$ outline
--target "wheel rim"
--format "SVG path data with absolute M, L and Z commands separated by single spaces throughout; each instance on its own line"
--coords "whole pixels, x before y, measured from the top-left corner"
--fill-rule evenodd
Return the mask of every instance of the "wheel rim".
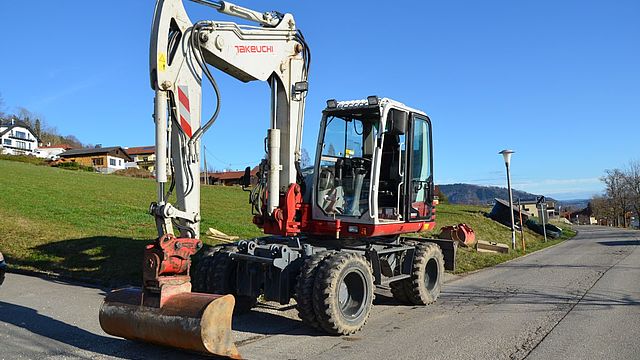
M 358 270 L 355 270 L 348 273 L 342 278 L 338 291 L 338 300 L 340 311 L 346 319 L 356 319 L 363 313 L 367 299 L 367 286 L 364 274 Z
M 434 289 L 437 283 L 439 274 L 438 273 L 438 266 L 437 262 L 434 258 L 428 259 L 425 269 L 425 280 L 424 278 L 425 287 L 430 291 Z

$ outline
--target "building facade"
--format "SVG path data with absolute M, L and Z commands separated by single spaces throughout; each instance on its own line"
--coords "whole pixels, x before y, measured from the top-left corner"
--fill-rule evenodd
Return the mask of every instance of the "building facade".
M 35 155 L 36 149 L 38 146 L 39 140 L 32 129 L 24 123 L 14 119 L 0 122 L 0 153 L 11 155 Z
M 140 147 L 135 147 L 125 148 L 126 153 L 134 160 L 132 160 L 138 168 L 143 169 L 149 171 L 153 173 L 155 169 L 155 146 L 144 146 Z
M 540 216 L 540 208 L 538 204 L 537 205 L 537 200 L 522 200 L 519 202 L 521 210 L 533 214 L 538 217 Z M 546 201 L 545 203 L 546 217 L 547 219 L 552 218 L 556 218 L 560 215 L 557 211 L 555 201 Z M 518 201 L 514 199 L 514 206 L 518 206 Z
M 51 145 L 49 144 L 45 146 L 39 146 L 35 151 L 35 156 L 41 158 L 52 160 L 57 160 L 60 154 L 64 153 L 64 152 L 72 149 L 72 147 L 68 145 L 64 144 L 56 145 Z
M 104 173 L 111 173 L 115 171 L 125 169 L 125 163 L 133 161 L 123 148 L 116 146 L 115 147 L 93 148 L 76 149 L 70 150 L 60 154 L 60 158 L 66 162 L 75 162 L 81 165 L 94 167 L 98 171 Z

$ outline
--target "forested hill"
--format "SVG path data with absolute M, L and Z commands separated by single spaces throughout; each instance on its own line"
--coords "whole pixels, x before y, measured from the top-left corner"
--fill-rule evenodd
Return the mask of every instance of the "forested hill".
M 491 186 L 484 186 L 469 184 L 447 184 L 445 185 L 438 185 L 440 190 L 448 199 L 451 204 L 459 204 L 480 205 L 493 204 L 495 198 L 508 199 L 508 192 L 506 188 Z M 519 198 L 523 200 L 530 200 L 535 199 L 537 195 L 513 189 L 513 198 L 515 202 Z

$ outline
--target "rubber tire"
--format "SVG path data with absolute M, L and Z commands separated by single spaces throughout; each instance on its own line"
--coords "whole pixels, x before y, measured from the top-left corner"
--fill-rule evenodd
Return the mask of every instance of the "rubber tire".
M 444 273 L 444 258 L 441 249 L 437 244 L 431 243 L 420 243 L 415 245 L 415 251 L 411 277 L 391 284 L 391 290 L 394 296 L 397 300 L 410 303 L 416 305 L 427 305 L 436 301 L 441 291 L 442 282 Z M 427 267 L 429 267 L 429 271 L 436 273 L 435 280 L 431 281 L 429 287 L 425 282 L 427 276 Z
M 405 280 L 400 280 L 389 284 L 391 292 L 394 298 L 395 299 L 400 302 L 404 304 L 408 304 L 411 303 L 407 295 L 407 292 L 405 286 Z
M 220 250 L 219 248 L 212 248 L 206 253 L 201 255 L 196 258 L 192 258 L 193 262 L 191 268 L 191 274 L 192 292 L 207 292 L 208 287 L 207 276 L 209 268 L 212 267 L 213 257 L 216 252 Z
M 313 292 L 313 305 L 317 320 L 321 328 L 329 334 L 338 335 L 348 335 L 359 331 L 365 324 L 370 314 L 374 295 L 374 287 L 372 270 L 370 265 L 363 255 L 352 253 L 340 252 L 331 255 L 321 263 L 317 271 Z M 356 319 L 347 319 L 340 309 L 339 298 L 340 284 L 343 278 L 355 271 L 360 272 L 363 276 L 364 294 L 363 307 Z
M 204 257 L 198 262 L 197 267 L 193 272 L 195 278 L 193 279 L 194 289 L 200 292 L 223 295 L 226 294 L 232 294 L 235 298 L 235 303 L 234 312 L 239 314 L 247 312 L 253 308 L 257 302 L 257 298 L 250 296 L 242 296 L 236 295 L 236 265 L 229 255 L 229 252 L 220 250 Z
M 331 251 L 323 251 L 314 254 L 310 257 L 306 259 L 298 275 L 295 288 L 296 309 L 297 309 L 299 318 L 306 324 L 318 330 L 322 330 L 321 326 L 317 319 L 313 305 L 314 284 L 317 276 L 319 265 L 328 257 L 335 253 Z

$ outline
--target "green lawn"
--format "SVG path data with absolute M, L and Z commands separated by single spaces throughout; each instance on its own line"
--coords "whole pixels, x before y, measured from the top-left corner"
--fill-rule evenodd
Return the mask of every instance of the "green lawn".
M 155 198 L 155 182 L 150 180 L 66 170 L 11 161 L 0 160 L 0 247 L 11 266 L 20 269 L 52 272 L 103 285 L 138 284 L 141 274 L 141 262 L 144 245 L 156 236 L 154 220 L 147 212 L 148 206 Z M 228 234 L 246 238 L 260 235 L 261 231 L 252 222 L 247 193 L 236 187 L 205 186 L 202 191 L 202 229 L 213 227 Z M 437 212 L 438 227 L 463 222 L 469 224 L 476 232 L 479 239 L 509 243 L 510 239 L 509 229 L 484 217 L 485 208 L 471 206 L 439 205 Z M 458 272 L 473 270 L 515 257 L 520 252 L 507 255 L 479 254 L 469 251 L 459 250 Z M 534 250 L 553 243 L 542 244 L 540 236 L 527 232 L 527 250 Z
M 437 206 L 436 217 L 437 226 L 435 231 L 423 233 L 423 236 L 434 237 L 443 226 L 465 223 L 471 227 L 475 232 L 477 239 L 511 245 L 511 233 L 510 228 L 490 219 L 485 216 L 492 208 L 487 207 L 464 205 L 450 205 L 442 204 Z M 458 249 L 455 273 L 463 273 L 494 265 L 523 255 L 520 232 L 516 230 L 516 252 L 512 251 L 508 254 L 479 253 L 473 250 L 460 247 Z M 538 250 L 558 243 L 577 234 L 569 226 L 558 223 L 554 224 L 560 226 L 565 230 L 561 238 L 555 240 L 549 239 L 545 244 L 543 236 L 537 234 L 526 228 L 524 232 L 526 253 Z
M 148 213 L 148 205 L 155 200 L 155 184 L 153 180 L 123 177 L 45 167 L 10 161 L 0 160 L 0 186 L 3 191 L 0 200 L 0 249 L 12 266 L 24 269 L 50 271 L 107 285 L 128 282 L 135 283 L 139 277 L 143 248 L 147 242 L 157 236 L 153 218 Z M 226 233 L 244 237 L 258 236 L 262 232 L 252 224 L 248 195 L 238 188 L 206 186 L 202 192 L 202 228 L 214 227 Z

